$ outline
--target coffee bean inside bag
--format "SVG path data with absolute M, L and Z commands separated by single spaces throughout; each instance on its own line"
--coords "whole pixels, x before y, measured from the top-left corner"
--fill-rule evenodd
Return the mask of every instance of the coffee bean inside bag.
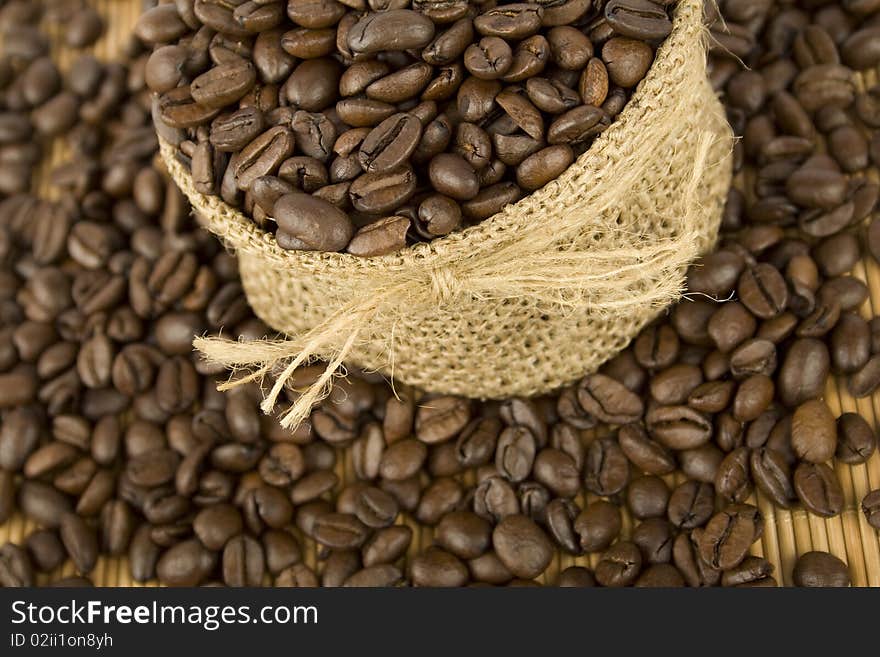
M 430 240 L 484 219 L 561 175 L 615 119 L 653 63 L 656 48 L 671 31 L 673 2 L 646 0 L 548 0 L 530 3 L 471 2 L 466 0 L 378 2 L 322 0 L 235 3 L 203 0 L 149 9 L 137 23 L 136 34 L 154 48 L 146 69 L 146 81 L 158 97 L 155 118 L 163 135 L 171 136 L 200 193 L 218 196 L 273 233 L 282 249 L 348 252 L 362 257 L 393 253 L 414 242 Z

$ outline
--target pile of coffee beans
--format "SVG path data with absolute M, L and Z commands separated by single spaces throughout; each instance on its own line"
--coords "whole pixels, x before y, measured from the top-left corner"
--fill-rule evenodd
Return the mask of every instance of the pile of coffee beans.
M 97 120 L 102 109 L 100 104 L 86 102 L 93 91 L 86 73 L 65 83 L 49 55 L 49 40 L 32 25 L 43 13 L 40 3 L 11 3 L 3 9 L 1 28 L 5 54 L 0 63 L 0 88 L 4 89 L 3 100 L 0 110 L 0 195 L 6 196 L 30 190 L 34 169 L 42 158 L 41 143 L 71 129 L 81 106 L 86 114 Z M 80 1 L 52 3 L 45 12 L 47 21 L 65 21 L 68 25 L 64 40 L 69 47 L 80 48 L 93 44 L 103 31 L 103 20 L 92 8 Z M 84 67 L 90 63 L 84 58 Z
M 780 507 L 832 518 L 859 500 L 846 500 L 834 466 L 876 460 L 877 432 L 859 414 L 835 416 L 822 397 L 827 376 L 841 376 L 855 397 L 869 396 L 880 384 L 880 320 L 861 317 L 869 289 L 850 270 L 878 241 L 877 187 L 865 174 L 880 158 L 879 90 L 859 90 L 853 73 L 880 63 L 880 1 L 834 3 L 730 0 L 720 3 L 728 27 L 709 11 L 714 38 L 710 70 L 738 136 L 736 167 L 748 173 L 728 198 L 720 248 L 690 269 L 690 295 L 598 372 L 552 396 L 485 403 L 395 387 L 375 375 L 349 374 L 294 432 L 259 412 L 256 385 L 220 394 L 214 384 L 226 375 L 207 366 L 190 350 L 191 335 L 206 332 L 256 339 L 270 332 L 247 308 L 233 258 L 190 217 L 191 209 L 159 165 L 149 117 L 155 106 L 146 82 L 154 52 L 135 39 L 125 64 L 83 60 L 58 76 L 57 90 L 80 89 L 66 136 L 71 159 L 50 173 L 58 199 L 45 201 L 17 188 L 0 194 L 0 524 L 19 512 L 39 527 L 20 544 L 0 545 L 0 585 L 88 584 L 99 555 L 126 556 L 132 579 L 174 585 L 376 586 L 410 585 L 711 586 L 845 586 L 851 582 L 848 564 L 826 552 L 807 552 L 787 574 L 750 552 L 764 530 L 754 492 Z M 0 22 L 34 11 L 17 31 L 31 35 L 0 56 L 0 67 L 12 71 L 0 86 L 0 106 L 6 114 L 19 80 L 46 52 L 31 0 L 19 0 L 0 7 Z M 880 489 L 860 501 L 866 523 L 880 530 Z M 298 371 L 286 395 L 289 401 L 323 369 L 314 365 Z M 549 579 L 548 566 L 561 554 L 586 558 Z M 52 581 L 61 565 L 70 561 L 80 576 Z M 194 4 L 183 1 L 156 7 L 168 15 Z M 263 3 L 238 3 L 256 13 Z
M 430 240 L 486 218 L 559 176 L 613 120 L 652 64 L 657 46 L 671 31 L 671 0 L 538 0 L 530 3 L 487 0 L 197 0 L 160 4 L 142 15 L 135 32 L 154 49 L 146 68 L 146 82 L 157 95 L 155 116 L 163 135 L 178 146 L 180 159 L 191 171 L 196 188 L 246 212 L 259 226 L 275 232 L 278 244 L 286 249 L 348 252 L 361 257 L 392 253 L 416 241 Z

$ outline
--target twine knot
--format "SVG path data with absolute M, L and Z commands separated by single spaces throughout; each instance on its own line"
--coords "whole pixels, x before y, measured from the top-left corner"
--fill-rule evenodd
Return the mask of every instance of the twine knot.
M 440 304 L 451 302 L 459 287 L 459 282 L 456 275 L 447 267 L 430 270 L 430 281 L 434 300 Z

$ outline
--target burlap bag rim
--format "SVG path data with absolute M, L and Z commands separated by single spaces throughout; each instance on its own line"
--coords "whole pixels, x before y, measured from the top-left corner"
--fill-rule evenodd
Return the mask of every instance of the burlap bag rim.
M 602 177 L 609 169 L 603 163 L 609 150 L 624 151 L 633 149 L 632 139 L 620 139 L 628 125 L 642 117 L 668 84 L 668 71 L 686 67 L 688 62 L 682 61 L 683 46 L 693 40 L 703 41 L 706 36 L 702 20 L 702 3 L 698 0 L 679 0 L 673 20 L 673 31 L 659 47 L 653 64 L 622 111 L 608 128 L 596 138 L 590 148 L 572 163 L 558 178 L 481 222 L 432 241 L 418 243 L 393 254 L 364 258 L 345 253 L 284 250 L 278 245 L 273 234 L 265 232 L 246 216 L 217 197 L 203 195 L 187 184 L 187 195 L 199 199 L 198 205 L 208 209 L 207 227 L 234 248 L 254 250 L 282 265 L 295 260 L 297 265 L 325 269 L 329 267 L 357 272 L 393 268 L 422 260 L 425 266 L 441 265 L 445 259 L 477 258 L 485 251 L 529 228 L 522 220 L 522 215 L 539 213 L 544 203 L 558 195 L 561 188 L 571 184 L 580 171 L 585 169 L 598 172 L 596 187 L 603 185 Z M 174 147 L 160 138 L 163 158 L 176 181 L 183 179 L 189 182 L 189 175 L 173 157 Z

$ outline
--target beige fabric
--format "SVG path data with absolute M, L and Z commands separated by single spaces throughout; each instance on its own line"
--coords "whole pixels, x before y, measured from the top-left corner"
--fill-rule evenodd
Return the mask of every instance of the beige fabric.
M 344 254 L 285 251 L 240 213 L 216 198 L 199 194 L 168 143 L 162 146 L 167 167 L 209 229 L 239 254 L 242 282 L 252 307 L 268 325 L 290 336 L 285 341 L 240 343 L 217 339 L 195 341 L 208 358 L 238 370 L 275 375 L 276 384 L 263 407 L 271 410 L 287 376 L 299 365 L 319 357 L 331 363 L 326 374 L 284 417 L 286 426 L 302 420 L 323 393 L 341 362 L 391 375 L 394 379 L 431 391 L 485 399 L 542 394 L 578 379 L 621 350 L 637 332 L 680 294 L 686 264 L 713 245 L 731 173 L 731 132 L 706 77 L 701 0 L 682 0 L 676 13 L 673 32 L 659 50 L 651 70 L 613 125 L 558 179 L 481 224 L 428 244 L 421 244 L 394 255 L 363 259 Z

